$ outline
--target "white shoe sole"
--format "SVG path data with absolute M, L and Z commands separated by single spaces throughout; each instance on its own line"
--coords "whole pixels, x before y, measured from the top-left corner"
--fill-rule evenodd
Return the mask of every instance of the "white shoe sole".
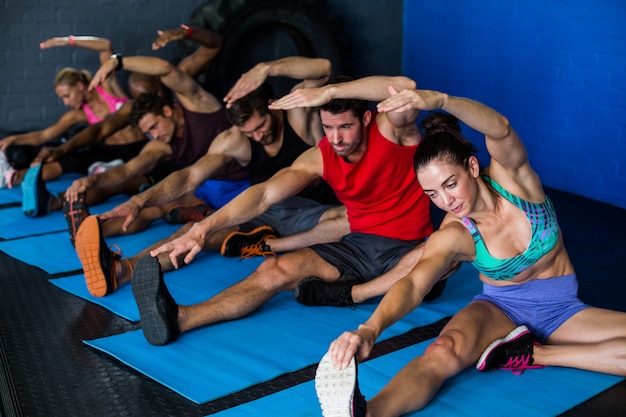
M 323 417 L 352 417 L 352 396 L 353 398 L 356 382 L 356 367 L 355 360 L 353 357 L 348 366 L 342 370 L 338 370 L 332 365 L 329 354 L 327 352 L 320 362 L 317 369 L 315 379 L 315 387 L 322 411 Z

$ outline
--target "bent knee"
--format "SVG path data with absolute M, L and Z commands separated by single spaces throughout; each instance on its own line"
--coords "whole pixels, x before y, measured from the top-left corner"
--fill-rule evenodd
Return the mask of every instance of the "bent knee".
M 426 348 L 424 355 L 431 357 L 433 361 L 444 368 L 449 370 L 453 374 L 462 370 L 471 365 L 473 356 L 462 334 L 456 331 L 448 331 L 444 334 L 441 334 L 435 341 Z
M 281 257 L 267 257 L 259 266 L 254 273 L 255 277 L 265 288 L 274 290 L 275 291 L 284 291 L 292 289 L 292 284 L 293 278 L 289 272 L 290 269 L 281 258 Z

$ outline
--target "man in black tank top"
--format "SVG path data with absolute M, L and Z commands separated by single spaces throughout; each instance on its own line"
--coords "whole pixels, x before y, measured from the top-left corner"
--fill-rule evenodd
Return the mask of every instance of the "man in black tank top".
M 324 136 L 318 114 L 314 109 L 268 110 L 271 97 L 263 84 L 267 75 L 292 77 L 305 71 L 311 76 L 294 87 L 323 85 L 330 75 L 330 62 L 324 59 L 289 57 L 269 63 L 261 63 L 243 76 L 226 98 L 228 117 L 234 125 L 216 137 L 206 154 L 192 165 L 176 172 L 154 186 L 134 196 L 130 200 L 99 216 L 102 221 L 118 218 L 123 221 L 123 228 L 128 229 L 142 209 L 179 201 L 217 175 L 229 164 L 235 163 L 246 170 L 253 184 L 264 181 L 282 169 L 290 166 L 296 158 L 316 144 Z M 324 181 L 303 190 L 299 195 L 274 206 L 263 215 L 237 227 L 225 229 L 207 237 L 204 250 L 220 250 L 226 256 L 245 256 L 264 255 L 298 249 L 312 244 L 337 241 L 350 231 L 345 210 L 336 200 L 332 191 Z M 131 258 L 119 259 L 109 251 L 102 237 L 103 233 L 97 221 L 91 221 L 94 226 L 90 231 L 90 236 L 97 236 L 102 259 L 111 261 L 88 266 L 85 274 L 105 281 L 106 295 L 123 283 L 130 280 L 133 268 L 139 260 L 161 244 L 156 244 Z M 178 220 L 199 220 L 211 212 L 210 208 L 197 205 L 190 207 L 178 206 L 165 217 L 172 222 Z M 166 271 L 174 268 L 165 255 L 160 266 Z M 175 239 L 191 227 L 190 222 L 170 238 Z M 88 282 L 88 287 L 95 285 Z M 260 75 L 261 67 L 264 75 Z

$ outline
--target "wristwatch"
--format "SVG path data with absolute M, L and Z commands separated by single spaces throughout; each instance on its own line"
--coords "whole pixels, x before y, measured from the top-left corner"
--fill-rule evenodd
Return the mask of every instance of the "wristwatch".
M 113 53 L 110 57 L 111 59 L 115 59 L 117 63 L 115 69 L 115 71 L 118 71 L 123 69 L 123 58 L 121 53 Z

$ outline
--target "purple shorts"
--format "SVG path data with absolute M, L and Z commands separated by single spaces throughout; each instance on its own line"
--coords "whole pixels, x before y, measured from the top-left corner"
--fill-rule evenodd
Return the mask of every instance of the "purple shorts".
M 546 279 L 537 279 L 520 285 L 504 286 L 494 286 L 483 282 L 483 293 L 473 299 L 491 302 L 499 308 L 517 325 L 525 325 L 543 342 L 568 319 L 578 312 L 589 307 L 577 298 L 578 285 L 575 273 L 564 276 Z

